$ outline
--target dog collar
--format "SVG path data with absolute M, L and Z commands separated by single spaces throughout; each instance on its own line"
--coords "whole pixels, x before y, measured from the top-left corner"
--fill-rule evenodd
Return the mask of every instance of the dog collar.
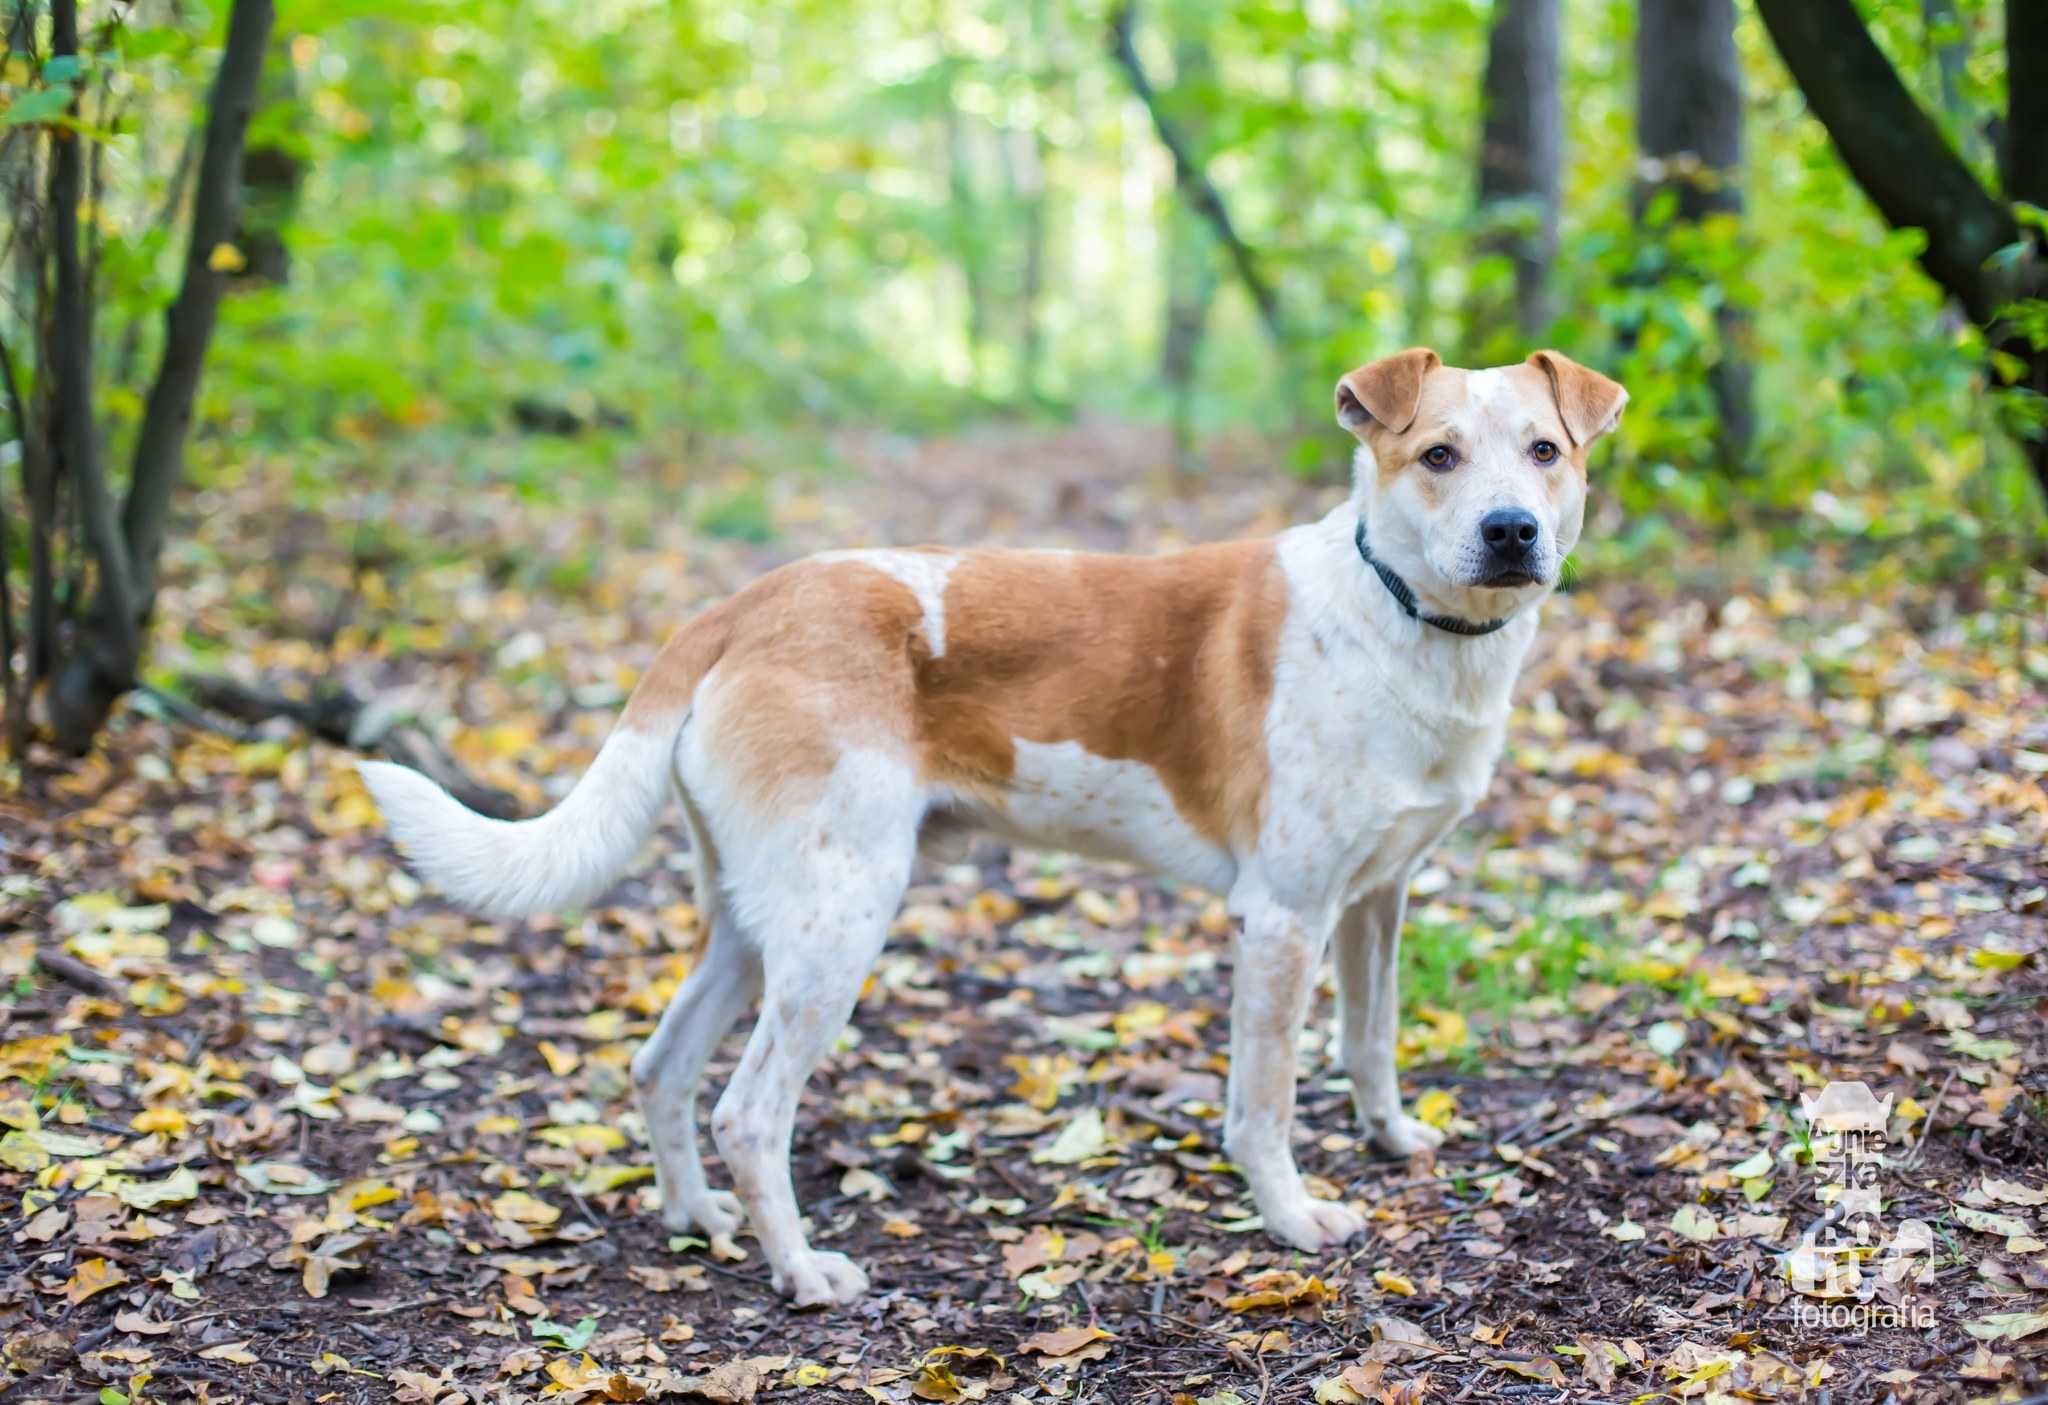
M 1365 521 L 1360 518 L 1355 535 L 1355 543 L 1362 560 L 1372 567 L 1387 590 L 1407 617 L 1451 634 L 1470 637 L 1487 635 L 1504 628 L 1511 616 L 1480 622 L 1469 621 L 1458 617 L 1420 612 L 1412 589 L 1403 578 L 1372 554 L 1367 543 Z

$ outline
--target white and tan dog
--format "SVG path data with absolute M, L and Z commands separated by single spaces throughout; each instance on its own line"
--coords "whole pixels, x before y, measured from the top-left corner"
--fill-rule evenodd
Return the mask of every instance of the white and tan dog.
M 859 1266 L 807 1243 L 788 1169 L 799 1091 L 841 1031 L 896 912 L 917 852 L 974 830 L 1141 864 L 1226 895 L 1236 928 L 1225 1144 L 1276 1239 L 1311 1252 L 1359 1232 L 1359 1212 L 1309 1195 L 1291 1152 L 1297 1042 L 1325 948 L 1334 934 L 1341 998 L 1341 1056 L 1365 1130 L 1383 1150 L 1411 1154 L 1442 1137 L 1402 1111 L 1395 1068 L 1397 947 L 1407 884 L 1419 861 L 1482 796 L 1501 747 L 1511 691 L 1546 597 L 1582 528 L 1588 447 L 1616 424 L 1627 394 L 1614 382 L 1548 350 L 1517 366 L 1467 372 L 1419 348 L 1355 369 L 1337 384 L 1337 419 L 1359 439 L 1352 500 L 1320 521 L 1277 536 L 1142 558 L 1045 551 L 920 549 L 829 552 L 776 570 L 692 620 L 667 641 L 589 770 L 555 810 L 523 823 L 480 818 L 414 771 L 370 762 L 361 769 L 399 844 L 419 872 L 464 906 L 503 917 L 573 906 L 598 895 L 634 856 L 673 793 L 688 816 L 707 949 L 632 1065 L 668 1226 L 729 1235 L 750 1219 L 779 1289 L 801 1304 L 848 1302 L 867 1288 Z M 758 995 L 762 1011 L 710 1124 L 738 1197 L 709 1188 L 697 1149 L 696 1086 L 718 1042 Z

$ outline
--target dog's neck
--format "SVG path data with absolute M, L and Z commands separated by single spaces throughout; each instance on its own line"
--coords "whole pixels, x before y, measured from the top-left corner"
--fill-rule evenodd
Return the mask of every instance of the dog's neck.
M 1290 576 L 1311 615 L 1311 626 L 1328 647 L 1359 651 L 1379 662 L 1399 661 L 1386 675 L 1390 686 L 1456 722 L 1479 723 L 1498 719 L 1507 709 L 1512 687 L 1536 633 L 1544 594 L 1519 605 L 1497 632 L 1469 637 L 1434 629 L 1408 616 L 1355 546 L 1359 504 L 1348 500 L 1317 522 L 1295 529 L 1300 542 L 1283 550 Z M 1429 609 L 1455 608 L 1460 602 L 1441 602 L 1418 590 L 1418 603 Z

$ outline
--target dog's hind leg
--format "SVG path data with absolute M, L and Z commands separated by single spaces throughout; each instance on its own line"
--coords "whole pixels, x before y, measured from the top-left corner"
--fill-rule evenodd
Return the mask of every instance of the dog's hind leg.
M 664 1226 L 677 1233 L 696 1228 L 713 1237 L 735 1233 L 743 1220 L 740 1203 L 733 1195 L 709 1188 L 701 1160 L 697 1124 L 698 1087 L 705 1067 L 718 1044 L 759 991 L 761 974 L 758 956 L 725 913 L 713 919 L 703 959 L 683 982 L 655 1030 L 632 1060 L 635 1093 L 652 1145 Z
M 734 1195 L 709 1188 L 701 1160 L 697 1121 L 698 1088 L 706 1065 L 726 1033 L 759 993 L 762 970 L 758 951 L 737 928 L 719 890 L 718 862 L 703 824 L 685 797 L 696 870 L 696 902 L 707 933 L 702 960 L 686 977 L 651 1036 L 634 1055 L 632 1073 L 636 1098 L 651 1141 L 665 1227 L 680 1233 L 696 1227 L 712 1237 L 736 1233 L 742 1221 L 741 1204 Z
M 920 809 L 916 786 L 907 765 L 882 756 L 850 752 L 842 757 L 817 804 L 798 820 L 782 827 L 746 858 L 746 877 L 735 876 L 735 897 L 750 931 L 763 943 L 764 995 L 760 1018 L 712 1120 L 713 1136 L 729 1168 L 778 1289 L 802 1306 L 851 1302 L 867 1289 L 865 1273 L 843 1254 L 813 1250 L 805 1236 L 790 1174 L 790 1138 L 802 1088 L 849 1019 L 908 881 Z

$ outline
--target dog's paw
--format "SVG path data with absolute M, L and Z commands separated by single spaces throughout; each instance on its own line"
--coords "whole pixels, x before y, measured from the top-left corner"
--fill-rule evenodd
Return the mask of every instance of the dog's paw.
M 1314 1199 L 1304 1194 L 1297 1201 L 1278 1209 L 1262 1213 L 1267 1234 L 1284 1244 L 1311 1253 L 1345 1242 L 1362 1231 L 1366 1222 L 1362 1214 L 1339 1203 Z
M 686 1202 L 680 1196 L 676 1203 L 663 1205 L 661 1214 L 663 1226 L 674 1234 L 700 1231 L 709 1239 L 728 1238 L 736 1233 L 744 1221 L 744 1209 L 738 1198 L 730 1192 L 708 1190 Z
M 1366 1130 L 1373 1144 L 1384 1153 L 1405 1158 L 1420 1152 L 1433 1150 L 1441 1146 L 1446 1138 L 1443 1131 L 1406 1114 L 1397 1112 L 1389 1116 L 1373 1116 L 1366 1119 Z
M 866 1273 L 848 1257 L 838 1252 L 803 1250 L 786 1273 L 778 1269 L 773 1276 L 776 1290 L 790 1297 L 794 1306 L 800 1308 L 843 1306 L 853 1303 L 867 1292 L 869 1284 Z

